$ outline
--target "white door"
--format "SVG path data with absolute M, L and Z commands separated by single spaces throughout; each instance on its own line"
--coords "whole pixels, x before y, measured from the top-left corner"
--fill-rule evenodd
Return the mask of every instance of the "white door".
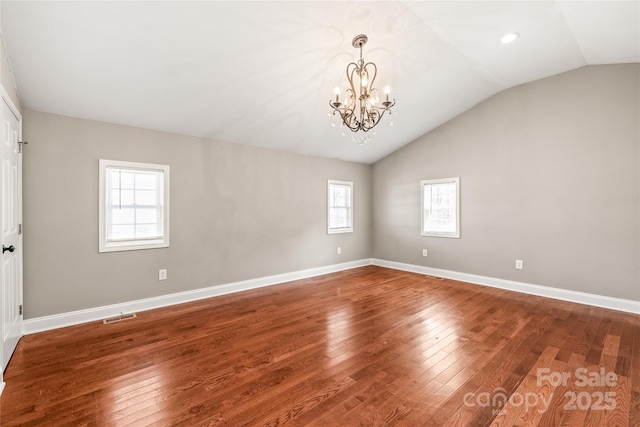
M 18 342 L 23 333 L 22 318 L 22 259 L 21 210 L 22 159 L 19 140 L 21 132 L 20 128 L 21 122 L 13 105 L 2 90 L 2 129 L 0 173 L 0 198 L 2 202 L 0 213 L 2 254 L 0 266 L 1 270 L 0 274 L 2 291 L 0 308 L 2 316 L 2 372 L 6 368 Z

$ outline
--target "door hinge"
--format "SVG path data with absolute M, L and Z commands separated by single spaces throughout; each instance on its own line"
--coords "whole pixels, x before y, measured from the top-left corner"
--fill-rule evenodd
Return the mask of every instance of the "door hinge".
M 28 141 L 18 141 L 18 153 L 22 153 L 23 149 L 23 145 L 27 145 L 28 143 Z
M 23 305 L 20 305 L 19 308 L 19 315 L 22 315 L 23 313 Z
M 23 230 L 23 228 L 22 224 L 18 224 L 18 234 L 21 235 Z

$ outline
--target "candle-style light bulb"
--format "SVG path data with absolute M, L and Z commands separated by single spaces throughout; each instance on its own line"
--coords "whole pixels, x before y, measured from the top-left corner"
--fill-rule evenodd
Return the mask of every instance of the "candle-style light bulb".
M 339 87 L 335 87 L 335 88 L 336 102 L 337 104 L 339 101 L 339 95 L 340 91 Z
M 386 86 L 384 90 L 384 91 L 386 95 L 386 100 L 388 103 L 389 99 L 389 96 L 390 90 L 389 86 Z

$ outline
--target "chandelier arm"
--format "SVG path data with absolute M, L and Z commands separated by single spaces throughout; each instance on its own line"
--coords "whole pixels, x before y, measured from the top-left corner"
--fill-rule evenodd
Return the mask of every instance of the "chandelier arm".
M 341 117 L 349 106 L 350 107 L 353 102 L 353 85 L 351 85 L 351 88 L 345 91 L 345 102 L 342 103 L 342 106 L 336 102 L 329 100 L 330 107 L 334 110 L 339 112 Z M 351 62 L 347 67 L 347 76 L 349 79 L 349 68 L 353 66 L 354 68 L 351 74 L 357 69 L 357 64 Z
M 382 117 L 379 112 L 378 109 L 372 109 L 371 111 L 367 111 L 367 119 L 366 123 L 367 123 L 365 131 L 367 131 L 371 129 L 377 125 Z
M 377 107 L 383 109 L 386 111 L 391 109 L 395 104 L 395 99 L 391 100 L 393 101 L 384 101 L 382 107 Z
M 360 94 L 356 90 L 353 80 L 354 80 L 354 76 L 359 70 L 359 66 L 354 63 L 350 63 L 347 67 L 347 77 L 350 87 L 347 91 L 351 91 L 351 96 L 352 104 L 350 101 L 349 106 L 352 107 L 348 116 L 347 120 L 343 120 L 346 125 L 353 131 L 356 132 L 360 128 L 360 124 L 356 115 L 355 111 L 358 106 L 359 98 L 358 94 Z
M 355 132 L 359 129 L 359 125 L 360 126 L 352 109 L 347 109 L 346 111 L 345 109 L 345 114 L 343 117 L 343 123 L 351 130 Z
M 371 124 L 371 120 L 367 111 L 364 111 L 363 114 L 363 118 L 361 122 L 361 129 L 366 132 L 367 131 L 369 130 Z
M 377 76 L 377 68 L 376 64 L 372 62 L 367 62 L 369 63 L 365 64 L 365 68 L 370 66 L 370 64 L 373 68 L 373 77 L 370 81 L 369 84 L 370 92 L 373 91 L 373 85 L 375 80 Z
M 337 108 L 330 104 L 333 109 L 333 116 L 337 113 L 339 114 L 342 120 L 343 124 L 351 130 L 355 132 L 359 130 L 359 124 L 354 115 L 353 109 L 345 107 L 343 108 Z
M 347 68 L 347 77 L 350 87 L 351 88 L 346 91 L 351 91 L 351 98 L 353 102 L 353 106 L 355 107 L 358 94 L 353 83 L 353 79 L 354 75 L 358 70 L 358 66 L 354 63 L 350 63 L 348 67 Z M 352 67 L 350 71 L 350 68 L 353 64 L 353 69 Z
M 345 107 L 351 107 L 353 106 L 354 94 L 351 88 L 350 88 L 345 91 Z M 347 103 L 346 101 L 348 100 L 349 102 Z M 348 96 L 346 95 L 349 94 Z
M 352 62 L 348 64 L 346 71 L 346 76 L 351 88 L 354 89 L 353 80 L 353 74 L 357 72 L 359 68 L 357 64 Z

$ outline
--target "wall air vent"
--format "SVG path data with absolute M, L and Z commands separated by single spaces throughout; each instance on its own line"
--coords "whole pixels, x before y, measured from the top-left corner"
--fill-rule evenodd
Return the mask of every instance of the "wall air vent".
M 114 317 L 108 318 L 103 320 L 103 324 L 109 324 L 118 322 L 135 318 L 137 317 L 136 314 L 132 313 L 130 314 L 124 314 Z

